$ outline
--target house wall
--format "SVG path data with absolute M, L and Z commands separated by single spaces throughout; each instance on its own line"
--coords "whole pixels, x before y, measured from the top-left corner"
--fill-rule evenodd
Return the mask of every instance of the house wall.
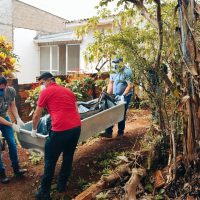
M 90 32 L 88 34 L 84 36 L 81 44 L 80 45 L 80 71 L 88 73 L 88 72 L 93 73 L 95 72 L 93 65 L 94 67 L 94 63 L 86 63 L 84 59 L 84 52 L 86 49 L 89 43 L 92 43 L 94 41 L 93 34 L 94 33 Z
M 37 75 L 38 77 L 40 72 L 39 61 L 39 49 L 38 45 L 34 43 L 33 38 L 36 36 L 37 32 L 33 30 L 26 29 L 20 28 L 14 28 L 14 53 L 19 56 L 19 64 L 17 76 L 19 84 L 35 82 Z
M 24 3 L 17 0 L 13 0 L 13 17 L 12 15 L 13 31 L 14 51 L 19 57 L 19 73 L 17 73 L 17 77 L 20 84 L 25 83 L 35 82 L 36 77 L 40 75 L 40 66 L 39 49 L 38 45 L 34 43 L 33 39 L 35 38 L 38 33 L 48 33 L 61 32 L 65 30 L 65 19 L 56 16 Z
M 13 38 L 12 37 L 13 33 L 12 35 L 12 0 L 0 0 L 0 35 L 3 35 L 6 36 L 11 42 Z
M 13 23 L 14 27 L 30 29 L 40 31 L 40 32 L 51 33 L 61 32 L 65 30 L 66 30 L 65 25 L 65 19 L 58 17 L 47 12 L 34 7 L 30 5 L 24 3 L 17 0 L 13 0 Z
M 81 44 L 80 45 L 80 71 L 87 73 L 96 73 L 97 71 L 96 72 L 95 68 L 97 64 L 96 62 L 90 63 L 86 63 L 84 59 L 84 55 L 83 57 L 84 52 L 89 44 L 94 42 L 93 32 L 89 32 L 88 34 L 84 36 Z M 104 30 L 106 28 L 111 28 L 111 24 L 104 24 L 106 25 L 102 25 L 98 27 L 99 29 Z M 108 66 L 110 65 L 106 64 L 105 65 L 102 69 L 102 71 L 108 71 Z M 103 59 L 99 65 L 101 65 L 104 61 Z
M 80 44 L 80 62 L 79 71 L 85 73 L 96 73 L 95 66 L 96 68 L 97 63 L 93 62 L 94 63 L 86 63 L 84 59 L 84 53 L 89 43 L 93 43 L 94 41 L 93 33 L 91 30 L 88 34 L 84 35 Z M 66 28 L 69 32 L 71 29 L 72 33 L 75 27 L 76 28 L 85 25 L 87 22 L 87 20 L 79 20 L 81 21 L 77 21 L 66 23 Z M 100 23 L 97 28 L 100 30 L 104 31 L 105 29 L 112 28 L 112 24 L 111 23 L 113 20 L 112 16 L 111 18 L 105 19 Z M 108 71 L 108 69 L 109 65 L 107 64 L 101 69 L 104 71 Z M 102 60 L 102 62 L 98 65 L 100 65 L 106 60 Z
M 78 73 L 79 69 L 79 67 L 80 63 L 79 65 L 80 55 L 80 48 L 79 50 L 80 46 L 78 45 L 68 45 L 68 55 L 67 70 L 70 71 L 77 71 Z

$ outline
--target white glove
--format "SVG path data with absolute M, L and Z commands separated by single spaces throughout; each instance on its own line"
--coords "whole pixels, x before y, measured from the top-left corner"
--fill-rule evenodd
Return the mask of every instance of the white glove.
M 22 118 L 18 118 L 16 119 L 17 121 L 17 125 L 21 126 L 19 127 L 24 127 L 25 125 L 25 123 L 20 119 Z
M 37 134 L 37 130 L 32 129 L 31 134 L 32 137 L 37 137 L 36 132 Z
M 3 136 L 1 130 L 0 131 L 0 142 L 1 140 L 2 138 L 3 140 Z
M 121 95 L 120 97 L 120 101 L 122 102 L 126 102 L 125 101 L 124 95 Z
M 115 98 L 116 101 L 125 102 L 124 95 L 117 95 Z
M 13 130 L 18 133 L 20 132 L 20 126 L 14 123 L 12 125 Z
M 116 101 L 121 101 L 121 96 L 120 95 L 116 95 L 115 98 Z

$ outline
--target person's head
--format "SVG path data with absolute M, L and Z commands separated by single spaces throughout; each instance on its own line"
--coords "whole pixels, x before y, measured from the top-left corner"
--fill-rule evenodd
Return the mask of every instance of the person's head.
M 38 81 L 40 82 L 40 85 L 42 85 L 46 88 L 50 83 L 55 82 L 55 78 L 54 77 L 51 73 L 47 72 L 45 72 L 38 77 Z
M 123 58 L 121 57 L 117 58 L 114 58 L 112 61 L 112 63 L 119 64 L 121 62 L 123 62 Z
M 5 89 L 5 88 L 7 85 L 7 79 L 5 77 L 1 76 L 0 79 L 0 89 Z
M 0 96 L 3 96 L 4 95 L 4 91 L 7 85 L 7 81 L 5 77 L 1 76 L 0 79 Z
M 121 57 L 117 58 L 117 57 L 113 59 L 112 62 L 112 68 L 115 70 L 119 68 L 121 62 L 123 62 L 123 58 Z

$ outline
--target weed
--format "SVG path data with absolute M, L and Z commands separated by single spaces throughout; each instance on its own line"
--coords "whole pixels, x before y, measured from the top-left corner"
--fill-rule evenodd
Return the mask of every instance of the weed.
M 86 180 L 84 178 L 78 177 L 78 182 L 77 180 L 78 188 L 82 191 L 86 188 L 92 184 L 90 183 Z
M 107 198 L 107 193 L 106 192 L 102 192 L 100 193 L 96 196 L 96 200 L 106 200 Z
M 37 152 L 34 151 L 30 151 L 30 153 L 29 160 L 30 160 L 32 164 L 37 165 L 42 159 L 43 158 L 41 154 Z
M 113 172 L 112 169 L 108 168 L 104 168 L 101 173 L 100 171 L 101 176 L 102 175 L 108 175 L 112 173 Z
M 96 170 L 92 168 L 90 168 L 89 171 L 91 175 L 95 174 Z

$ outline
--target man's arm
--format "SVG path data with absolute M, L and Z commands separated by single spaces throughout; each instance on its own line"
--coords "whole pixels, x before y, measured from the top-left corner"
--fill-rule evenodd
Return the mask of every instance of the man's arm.
M 111 95 L 112 93 L 113 95 L 113 81 L 111 79 L 108 84 L 107 91 L 107 93 Z
M 125 96 L 129 93 L 133 86 L 133 85 L 130 81 L 129 83 L 128 81 L 127 86 L 124 92 L 123 93 L 124 97 Z
M 12 127 L 12 122 L 7 121 L 7 120 L 2 117 L 0 117 L 0 124 L 1 124 Z
M 42 113 L 44 109 L 44 108 L 37 106 L 32 119 L 32 129 L 35 130 L 36 130 L 39 122 L 42 115 Z
M 15 98 L 11 103 L 9 107 L 10 109 L 10 110 L 14 116 L 16 120 L 20 118 L 18 112 L 16 105 Z

